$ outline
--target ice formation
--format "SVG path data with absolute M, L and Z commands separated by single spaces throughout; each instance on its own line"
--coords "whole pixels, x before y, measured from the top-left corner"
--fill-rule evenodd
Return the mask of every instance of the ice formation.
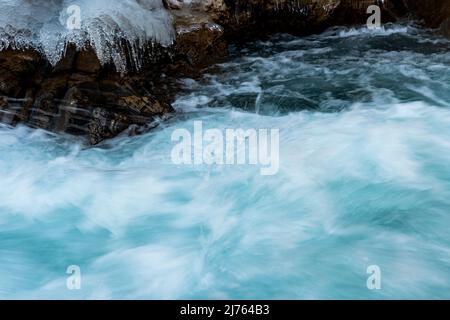
M 173 40 L 173 28 L 170 15 L 163 6 L 162 0 L 0 0 L 0 50 L 10 47 L 15 48 L 22 48 L 33 47 L 41 51 L 53 65 L 62 58 L 68 42 L 73 43 L 80 49 L 88 44 L 93 47 L 102 63 L 112 62 L 120 72 L 125 70 L 127 58 L 130 58 L 136 67 L 140 67 L 140 59 L 144 46 L 150 42 L 158 43 L 164 46 L 170 44 Z M 127 40 L 125 45 L 123 39 Z

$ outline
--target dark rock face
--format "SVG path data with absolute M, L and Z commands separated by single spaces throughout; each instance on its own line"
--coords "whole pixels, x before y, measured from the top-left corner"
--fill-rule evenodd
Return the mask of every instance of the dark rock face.
M 173 111 L 172 107 L 167 103 L 159 100 L 149 93 L 147 88 L 141 84 L 132 76 L 122 76 L 102 66 L 93 52 L 88 50 L 79 52 L 69 49 L 64 59 L 56 66 L 52 67 L 40 57 L 39 53 L 31 50 L 25 51 L 17 51 L 9 50 L 0 52 L 0 67 L 1 71 L 0 80 L 0 121 L 14 125 L 21 122 L 37 128 L 42 128 L 46 130 L 86 136 L 91 144 L 96 144 L 107 138 L 113 137 L 132 126 L 144 128 L 157 117 L 165 117 Z
M 94 51 L 88 48 L 79 52 L 69 44 L 64 57 L 56 66 L 52 66 L 35 50 L 7 50 L 0 52 L 0 121 L 9 124 L 25 123 L 31 126 L 53 131 L 85 136 L 91 144 L 97 144 L 128 129 L 131 134 L 140 133 L 152 127 L 155 119 L 169 116 L 173 111 L 170 103 L 177 91 L 176 82 L 170 79 L 200 74 L 203 69 L 226 56 L 229 41 L 241 41 L 276 32 L 286 32 L 301 35 L 318 32 L 335 25 L 363 24 L 369 15 L 365 12 L 370 4 L 378 4 L 382 9 L 383 21 L 391 21 L 412 13 L 424 20 L 427 26 L 440 27 L 444 34 L 450 34 L 450 0 L 385 0 L 383 4 L 380 0 L 192 0 L 188 4 L 181 0 L 163 0 L 166 7 L 173 15 L 176 32 L 176 42 L 171 48 L 164 48 L 150 44 L 144 53 L 141 67 L 137 72 L 131 60 L 129 74 L 120 74 L 110 65 L 102 66 Z
M 441 23 L 440 28 L 441 33 L 445 36 L 450 37 L 450 18 L 448 18 Z
M 395 17 L 387 4 L 379 0 L 264 0 L 211 0 L 212 4 L 205 7 L 211 18 L 225 26 L 226 33 L 232 38 L 240 37 L 251 38 L 265 34 L 284 32 L 299 35 L 303 35 L 320 32 L 329 27 L 337 25 L 349 25 L 366 23 L 368 16 L 366 12 L 368 7 L 375 4 L 380 6 L 383 12 L 383 21 L 394 21 Z
M 450 1 L 446 0 L 429 0 L 425 1 L 409 0 L 403 0 L 402 2 L 405 8 L 420 18 L 424 19 L 426 26 L 433 28 L 437 28 L 446 23 L 450 17 Z
M 201 21 L 186 25 L 179 24 L 177 28 L 177 34 L 176 43 L 174 47 L 175 57 L 173 65 L 182 73 L 187 74 L 195 73 L 217 61 L 222 57 L 226 56 L 228 44 L 224 37 L 224 30 L 222 26 L 208 21 Z

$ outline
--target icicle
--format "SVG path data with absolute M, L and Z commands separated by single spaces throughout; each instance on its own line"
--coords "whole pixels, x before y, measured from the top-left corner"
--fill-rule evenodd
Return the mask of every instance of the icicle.
M 10 47 L 15 48 L 33 47 L 41 51 L 52 64 L 58 63 L 64 53 L 68 42 L 73 43 L 80 49 L 89 44 L 96 52 L 101 62 L 106 63 L 113 62 L 119 72 L 124 72 L 127 64 L 127 52 L 136 68 L 141 65 L 140 56 L 147 42 L 154 42 L 165 46 L 172 43 L 174 35 L 171 18 L 160 0 L 50 0 L 46 1 L 38 0 L 0 0 L 0 50 Z M 68 28 L 68 22 L 79 18 L 80 28 Z M 122 39 L 130 43 L 130 48 L 123 48 Z M 77 10 L 66 10 L 73 7 Z M 72 16 L 78 13 L 80 17 Z

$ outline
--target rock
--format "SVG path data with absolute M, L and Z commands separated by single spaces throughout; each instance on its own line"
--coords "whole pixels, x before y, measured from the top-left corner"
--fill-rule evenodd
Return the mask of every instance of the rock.
M 22 98 L 25 92 L 24 88 L 29 87 L 34 80 L 39 81 L 37 73 L 41 66 L 42 62 L 38 53 L 32 50 L 21 51 L 9 50 L 0 51 L 0 94 L 15 98 Z
M 176 44 L 176 49 L 180 56 L 183 56 L 188 65 L 194 68 L 201 69 L 214 63 L 227 54 L 227 43 L 224 38 L 224 30 L 220 25 L 213 23 L 201 23 L 197 24 L 193 24 L 187 27 L 179 27 L 177 31 L 178 32 Z
M 30 74 L 35 71 L 40 60 L 40 56 L 39 53 L 33 50 L 5 50 L 0 52 L 0 62 L 3 68 L 8 70 L 13 73 L 17 75 Z
M 387 3 L 379 0 L 247 0 L 190 0 L 189 10 L 183 5 L 174 10 L 175 21 L 186 21 L 186 15 L 202 22 L 212 22 L 223 27 L 225 36 L 229 40 L 246 40 L 274 33 L 285 32 L 297 35 L 304 35 L 322 31 L 327 28 L 337 25 L 349 25 L 365 23 L 368 16 L 366 12 L 370 5 L 377 4 L 382 8 L 384 21 L 393 21 L 396 16 Z
M 13 72 L 4 68 L 0 68 L 0 92 L 5 95 L 8 96 L 13 97 L 18 96 L 21 89 L 20 82 L 19 84 L 19 79 L 15 76 Z
M 5 122 L 11 123 L 11 121 L 8 110 L 8 101 L 6 97 L 4 96 L 0 96 L 0 121 Z M 5 120 L 5 121 L 3 120 L 4 118 Z
M 443 22 L 442 23 L 440 27 L 440 32 L 445 36 L 450 37 L 450 17 Z
M 172 107 L 165 102 L 159 100 L 151 94 L 152 88 L 147 86 L 147 82 L 135 75 L 126 76 L 118 74 L 108 66 L 102 67 L 91 49 L 74 54 L 67 52 L 71 57 L 64 57 L 61 63 L 53 67 L 43 60 L 37 52 L 7 50 L 0 53 L 0 120 L 5 123 L 16 124 L 22 121 L 30 126 L 47 130 L 85 136 L 91 144 L 97 144 L 105 139 L 113 137 L 130 127 L 134 127 L 134 132 L 144 131 L 157 117 L 161 117 L 173 112 Z
M 68 72 L 73 69 L 75 61 L 76 56 L 77 57 L 78 53 L 76 47 L 72 44 L 68 44 L 64 54 L 62 58 L 53 68 L 53 73 L 64 72 Z
M 181 9 L 181 8 L 183 5 L 183 1 L 175 0 L 163 0 L 165 7 L 169 9 Z
M 2 96 L 0 98 L 0 109 L 5 109 L 7 107 L 8 103 L 8 101 L 6 97 Z
M 107 90 L 106 86 L 98 83 L 86 83 L 77 87 L 73 87 L 69 90 L 64 98 L 64 106 L 60 105 L 59 110 L 62 111 L 59 117 L 58 124 L 58 129 L 63 132 L 85 134 L 89 137 L 89 142 L 94 145 L 106 139 L 111 138 L 124 131 L 131 126 L 144 127 L 153 122 L 155 118 L 169 114 L 174 111 L 170 105 L 160 102 L 155 98 L 148 94 L 143 96 L 139 95 L 130 95 L 131 92 L 118 85 L 111 85 L 110 90 Z
M 92 112 L 92 119 L 88 125 L 90 142 L 93 145 L 97 144 L 105 139 L 114 137 L 128 128 L 133 127 L 133 134 L 140 130 L 136 128 L 141 128 L 141 133 L 144 132 L 144 128 L 152 123 L 149 120 L 157 116 L 165 116 L 173 111 L 172 107 L 168 105 L 160 103 L 151 96 L 139 97 L 141 96 L 128 96 L 119 98 L 119 108 L 107 108 L 97 107 Z
M 146 115 L 151 116 L 160 115 L 160 116 L 173 111 L 173 110 L 169 105 L 158 102 L 154 97 L 150 96 L 127 96 L 118 98 L 119 106 L 126 108 L 138 115 Z
M 444 23 L 446 19 L 450 18 L 450 5 L 448 0 L 429 0 L 425 1 L 409 0 L 402 0 L 402 3 L 409 12 L 412 13 L 422 19 L 424 19 L 425 25 L 432 28 L 439 28 L 443 22 Z M 400 2 L 400 0 L 394 1 L 396 3 Z
M 224 29 L 221 24 L 216 23 L 208 10 L 208 0 L 206 1 L 185 3 L 178 1 L 178 6 L 168 5 L 174 18 L 174 24 L 176 32 L 176 40 L 173 48 L 174 54 L 174 63 L 172 63 L 172 67 L 183 74 L 195 73 L 226 56 L 228 43 L 224 37 Z
M 99 73 L 102 67 L 100 62 L 95 52 L 91 49 L 87 49 L 80 51 L 77 55 L 75 59 L 75 70 L 79 72 L 90 73 Z
M 110 111 L 99 107 L 94 109 L 92 113 L 92 119 L 89 124 L 89 137 L 91 145 L 95 145 L 107 138 L 111 138 L 117 135 L 127 129 L 127 123 L 129 123 L 129 119 L 124 115 L 119 113 L 115 113 Z

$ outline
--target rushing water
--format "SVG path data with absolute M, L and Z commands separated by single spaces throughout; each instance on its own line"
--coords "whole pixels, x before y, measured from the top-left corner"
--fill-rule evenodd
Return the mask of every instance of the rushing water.
M 450 298 L 450 42 L 428 32 L 405 26 L 391 26 L 375 33 L 361 30 L 336 29 L 322 35 L 299 38 L 282 35 L 235 50 L 231 61 L 210 69 L 210 75 L 201 81 L 185 80 L 186 92 L 174 103 L 180 114 L 145 136 L 116 138 L 100 148 L 87 148 L 72 138 L 22 128 L 0 128 L 0 298 L 417 298 Z M 171 133 L 178 128 L 192 129 L 195 120 L 202 120 L 207 128 L 276 128 L 280 130 L 280 172 L 273 176 L 261 176 L 256 166 L 177 166 L 171 162 Z M 71 291 L 66 288 L 66 270 L 69 265 L 79 265 L 82 275 L 82 290 Z M 380 266 L 382 289 L 372 291 L 367 288 L 367 266 Z

